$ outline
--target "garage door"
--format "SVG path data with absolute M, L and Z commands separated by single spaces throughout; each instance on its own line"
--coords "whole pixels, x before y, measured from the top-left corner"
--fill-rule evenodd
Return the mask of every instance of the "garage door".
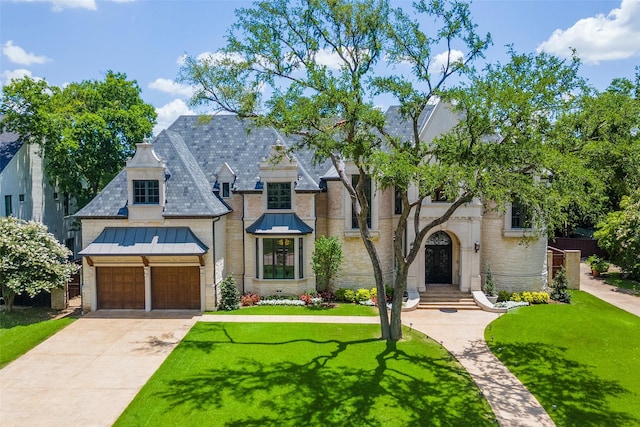
M 197 267 L 152 267 L 152 309 L 200 309 L 200 269 Z
M 98 309 L 145 309 L 144 271 L 142 267 L 97 267 L 97 287 Z

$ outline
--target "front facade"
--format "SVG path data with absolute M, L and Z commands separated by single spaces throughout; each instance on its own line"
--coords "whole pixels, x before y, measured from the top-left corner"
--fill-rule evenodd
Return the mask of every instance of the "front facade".
M 242 293 L 253 292 L 262 295 L 296 295 L 316 288 L 311 262 L 315 240 L 320 236 L 337 236 L 342 243 L 346 260 L 336 287 L 374 287 L 371 265 L 352 214 L 350 199 L 330 162 L 313 164 L 311 153 L 299 151 L 292 155 L 286 150 L 296 141 L 271 129 L 253 127 L 250 123 L 232 116 L 216 116 L 205 119 L 183 116 L 149 143 L 139 144 L 135 157 L 128 162 L 126 167 L 98 196 L 76 215 L 82 220 L 84 273 L 83 299 L 85 310 L 108 309 L 183 309 L 214 310 L 217 305 L 219 282 L 228 275 L 233 275 Z M 543 239 L 533 238 L 524 246 L 522 237 L 528 233 L 510 212 L 495 212 L 475 199 L 460 208 L 450 220 L 433 231 L 423 243 L 420 255 L 411 268 L 408 283 L 409 290 L 424 291 L 428 285 L 448 283 L 467 291 L 480 289 L 485 267 L 489 263 L 499 287 L 510 290 L 541 289 L 546 277 L 546 247 Z M 386 283 L 392 284 L 394 270 L 393 231 L 399 214 L 393 189 L 381 191 L 374 181 L 366 181 L 367 192 L 370 196 L 371 216 L 368 220 L 372 236 L 379 251 Z M 428 140 L 455 125 L 455 117 L 443 104 L 428 107 L 421 119 L 421 137 Z M 428 222 L 448 207 L 446 200 L 427 199 L 423 207 L 421 221 Z M 396 132 L 406 131 L 396 108 L 387 112 L 390 124 Z M 356 168 L 346 165 L 346 173 L 357 178 Z

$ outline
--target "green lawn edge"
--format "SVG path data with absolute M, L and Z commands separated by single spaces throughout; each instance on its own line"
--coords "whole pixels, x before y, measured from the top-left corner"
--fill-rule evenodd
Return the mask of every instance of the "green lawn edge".
M 77 319 L 72 317 L 65 317 L 53 320 L 47 317 L 41 318 L 44 313 L 50 313 L 50 310 L 36 309 L 18 309 L 18 311 L 11 313 L 4 311 L 0 312 L 0 369 L 21 356 L 33 348 Z
M 640 382 L 637 377 L 640 370 L 640 318 L 582 291 L 572 291 L 572 304 L 555 304 L 524 307 L 513 310 L 491 323 L 485 331 L 485 338 L 492 351 L 524 384 L 534 395 L 547 411 L 558 426 L 640 426 Z

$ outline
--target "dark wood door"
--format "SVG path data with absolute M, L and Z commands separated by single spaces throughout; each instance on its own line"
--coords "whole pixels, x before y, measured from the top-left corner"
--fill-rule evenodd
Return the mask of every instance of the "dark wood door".
M 145 309 L 145 304 L 144 272 L 142 267 L 97 267 L 97 300 L 99 309 Z
M 425 283 L 429 283 L 448 284 L 452 283 L 452 243 L 451 238 L 444 232 L 440 231 L 435 233 L 427 240 L 425 248 Z
M 192 267 L 152 267 L 152 309 L 201 309 L 200 286 L 200 270 L 198 266 Z

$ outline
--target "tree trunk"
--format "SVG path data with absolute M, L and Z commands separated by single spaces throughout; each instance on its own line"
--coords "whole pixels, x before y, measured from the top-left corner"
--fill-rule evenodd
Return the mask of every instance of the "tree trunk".
M 12 312 L 13 310 L 14 303 L 15 297 L 15 293 L 12 289 L 7 286 L 3 286 L 2 289 L 2 294 L 5 304 L 7 313 L 8 312 Z
M 407 288 L 407 268 L 398 266 L 395 276 L 395 288 L 392 303 L 389 341 L 399 341 L 402 337 L 402 331 L 401 314 L 404 294 Z

